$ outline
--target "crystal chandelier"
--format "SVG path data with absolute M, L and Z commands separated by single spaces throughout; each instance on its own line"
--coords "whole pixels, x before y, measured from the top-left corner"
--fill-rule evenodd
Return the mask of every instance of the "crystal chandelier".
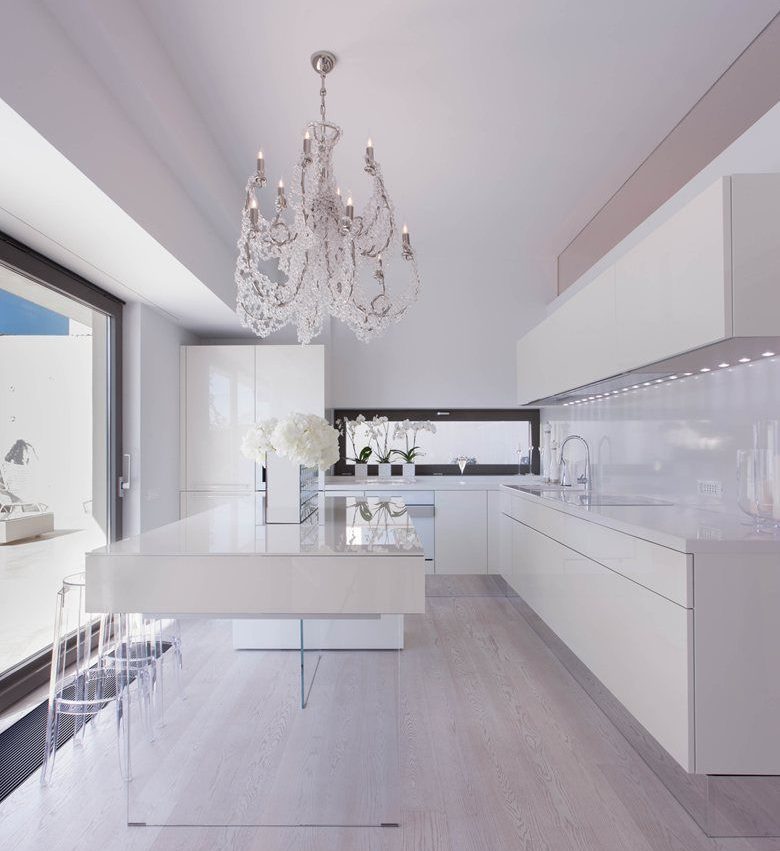
M 326 120 L 325 81 L 337 61 L 332 52 L 320 51 L 311 56 L 312 65 L 320 77 L 320 120 L 308 124 L 303 139 L 302 152 L 295 167 L 289 191 L 279 180 L 272 218 L 266 219 L 259 210 L 257 191 L 267 185 L 263 152 L 258 153 L 256 172 L 247 181 L 235 276 L 237 291 L 237 312 L 242 324 L 262 338 L 290 323 L 296 325 L 299 342 L 306 343 L 319 334 L 327 314 L 346 322 L 360 340 L 367 341 L 384 332 L 389 325 L 401 319 L 419 294 L 420 284 L 415 257 L 406 225 L 397 244 L 394 212 L 370 138 L 366 148 L 364 170 L 372 180 L 372 193 L 362 214 L 356 216 L 351 196 L 344 204 L 333 174 L 332 154 L 342 129 Z M 398 255 L 408 268 L 411 279 L 403 294 L 392 299 L 385 284 L 385 268 L 391 258 Z M 360 270 L 368 264 L 374 271 L 369 293 L 360 281 Z

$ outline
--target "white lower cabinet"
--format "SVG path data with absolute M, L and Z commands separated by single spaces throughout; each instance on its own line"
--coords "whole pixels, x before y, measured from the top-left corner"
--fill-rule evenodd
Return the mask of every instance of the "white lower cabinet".
M 487 573 L 488 525 L 488 491 L 464 491 L 437 491 L 435 495 L 435 547 L 436 573 L 457 574 Z
M 491 574 L 501 574 L 501 533 L 500 529 L 501 507 L 501 492 L 497 490 L 487 491 L 487 572 Z
M 634 716 L 687 771 L 693 771 L 693 684 L 692 647 L 693 610 L 671 601 L 513 518 L 501 515 L 503 558 L 502 573 L 510 585 Z

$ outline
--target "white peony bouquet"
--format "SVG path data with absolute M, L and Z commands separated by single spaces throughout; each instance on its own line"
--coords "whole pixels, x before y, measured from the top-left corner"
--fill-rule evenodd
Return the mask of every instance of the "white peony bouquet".
M 244 455 L 259 464 L 264 464 L 267 452 L 271 451 L 295 463 L 308 467 L 316 467 L 323 471 L 339 459 L 338 438 L 339 432 L 322 417 L 312 414 L 294 413 L 279 421 L 273 418 L 257 423 L 249 429 L 242 441 L 241 450 Z

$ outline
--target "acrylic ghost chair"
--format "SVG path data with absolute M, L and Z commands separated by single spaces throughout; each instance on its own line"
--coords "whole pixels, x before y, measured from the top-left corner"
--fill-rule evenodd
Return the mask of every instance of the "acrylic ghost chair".
M 143 725 L 150 739 L 155 737 L 155 724 L 163 719 L 162 669 L 164 649 L 173 649 L 178 680 L 182 661 L 180 632 L 177 620 L 165 623 L 158 619 L 135 615 L 106 614 L 95 616 L 85 613 L 85 576 L 83 572 L 65 577 L 57 597 L 44 757 L 40 782 L 45 785 L 51 781 L 57 745 L 64 732 L 62 728 L 64 718 L 72 721 L 74 746 L 84 744 L 87 723 L 115 700 L 120 766 L 123 778 L 130 779 L 129 735 L 126 697 L 131 684 L 135 682 L 139 697 L 137 704 Z M 98 632 L 97 655 L 93 659 L 93 637 L 96 627 Z M 163 629 L 170 631 L 171 637 L 166 646 Z

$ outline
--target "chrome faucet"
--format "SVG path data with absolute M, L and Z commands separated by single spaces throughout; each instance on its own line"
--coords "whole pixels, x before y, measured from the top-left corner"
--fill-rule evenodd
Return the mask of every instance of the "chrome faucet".
M 564 456 L 564 450 L 567 443 L 572 440 L 578 440 L 582 442 L 585 447 L 586 455 L 585 469 L 584 474 L 578 477 L 577 482 L 584 485 L 587 492 L 591 490 L 591 483 L 590 450 L 586 440 L 582 437 L 578 435 L 570 435 L 564 439 L 561 446 L 559 463 L 560 467 L 560 481 L 562 486 L 571 486 L 571 481 L 569 480 L 568 469 Z

